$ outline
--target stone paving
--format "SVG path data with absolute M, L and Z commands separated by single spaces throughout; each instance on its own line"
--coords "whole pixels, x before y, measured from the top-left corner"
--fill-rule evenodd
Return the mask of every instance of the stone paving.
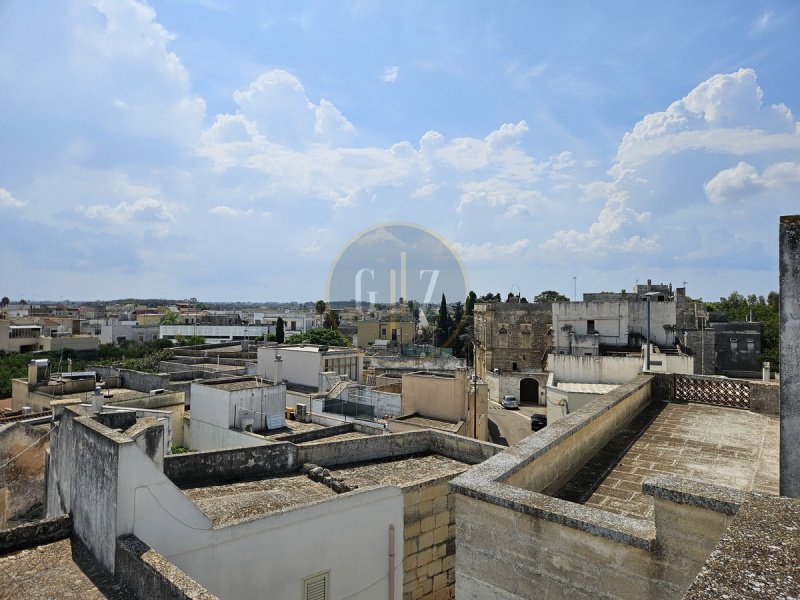
M 573 478 L 557 496 L 577 501 L 615 513 L 638 518 L 652 519 L 653 499 L 642 494 L 641 485 L 646 478 L 661 473 L 672 474 L 699 481 L 772 495 L 778 495 L 779 422 L 777 418 L 735 409 L 698 404 L 653 404 L 643 413 L 633 427 L 621 431 L 620 436 L 599 452 L 596 458 L 603 459 L 590 462 L 582 473 L 584 486 L 582 495 Z M 635 431 L 637 426 L 647 426 L 644 430 Z

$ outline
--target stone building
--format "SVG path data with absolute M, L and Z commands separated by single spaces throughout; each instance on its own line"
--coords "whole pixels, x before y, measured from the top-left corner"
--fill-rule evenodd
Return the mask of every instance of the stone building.
M 513 303 L 476 304 L 474 310 L 474 340 L 476 373 L 480 377 L 495 370 L 506 371 L 541 370 L 546 359 L 546 354 L 552 343 L 550 331 L 551 315 L 551 303 Z

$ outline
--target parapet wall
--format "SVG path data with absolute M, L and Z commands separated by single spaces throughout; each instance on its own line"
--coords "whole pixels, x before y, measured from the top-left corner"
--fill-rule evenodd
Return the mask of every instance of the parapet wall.
M 118 537 L 116 555 L 115 578 L 140 598 L 158 598 L 164 600 L 217 600 L 215 596 L 133 535 Z
M 643 493 L 653 497 L 655 521 L 631 518 L 546 495 L 557 488 L 623 426 L 653 399 L 653 375 L 641 376 L 453 479 L 448 487 L 456 496 L 456 592 L 458 599 L 473 600 L 484 598 L 520 599 L 529 597 L 533 589 L 541 598 L 624 598 L 679 599 L 686 591 L 747 495 L 738 491 L 663 475 L 644 481 Z
M 300 466 L 305 460 L 298 461 L 298 446 L 287 442 L 267 445 L 237 448 L 217 451 L 197 452 L 166 456 L 164 458 L 164 474 L 177 485 L 206 484 L 210 482 L 222 482 L 251 477 L 261 477 L 289 472 Z
M 72 531 L 72 521 L 68 514 L 46 519 L 0 531 L 0 556 L 13 552 L 57 541 L 69 537 Z

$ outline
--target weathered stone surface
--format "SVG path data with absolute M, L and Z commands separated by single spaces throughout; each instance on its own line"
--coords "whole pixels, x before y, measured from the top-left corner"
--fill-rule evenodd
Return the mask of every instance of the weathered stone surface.
M 800 554 L 800 500 L 756 496 L 743 504 L 731 524 L 684 597 L 687 600 L 716 600 L 723 597 L 732 600 L 751 598 L 791 599 L 800 597 L 800 577 L 798 571 Z
M 72 531 L 72 520 L 68 515 L 43 520 L 0 531 L 0 555 L 60 540 L 69 536 Z
M 779 236 L 780 317 L 780 364 L 781 376 L 780 399 L 781 433 L 780 458 L 780 491 L 781 495 L 800 499 L 800 446 L 797 442 L 800 437 L 800 358 L 800 214 L 780 217 Z

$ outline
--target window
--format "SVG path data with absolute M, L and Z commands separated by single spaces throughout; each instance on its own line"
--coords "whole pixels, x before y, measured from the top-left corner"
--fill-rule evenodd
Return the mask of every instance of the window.
M 755 340 L 753 339 L 747 338 L 746 341 L 747 347 L 747 351 L 751 353 L 755 351 Z
M 595 326 L 595 321 L 593 320 L 587 320 L 587 332 L 588 334 L 592 334 L 596 333 Z
M 737 350 L 738 342 L 737 338 L 731 336 L 730 340 L 731 352 L 736 352 Z
M 330 570 L 328 570 L 305 578 L 303 581 L 303 600 L 329 600 L 330 596 Z
M 291 325 L 290 329 L 293 331 L 296 331 L 297 329 L 297 322 L 295 321 L 291 321 Z

